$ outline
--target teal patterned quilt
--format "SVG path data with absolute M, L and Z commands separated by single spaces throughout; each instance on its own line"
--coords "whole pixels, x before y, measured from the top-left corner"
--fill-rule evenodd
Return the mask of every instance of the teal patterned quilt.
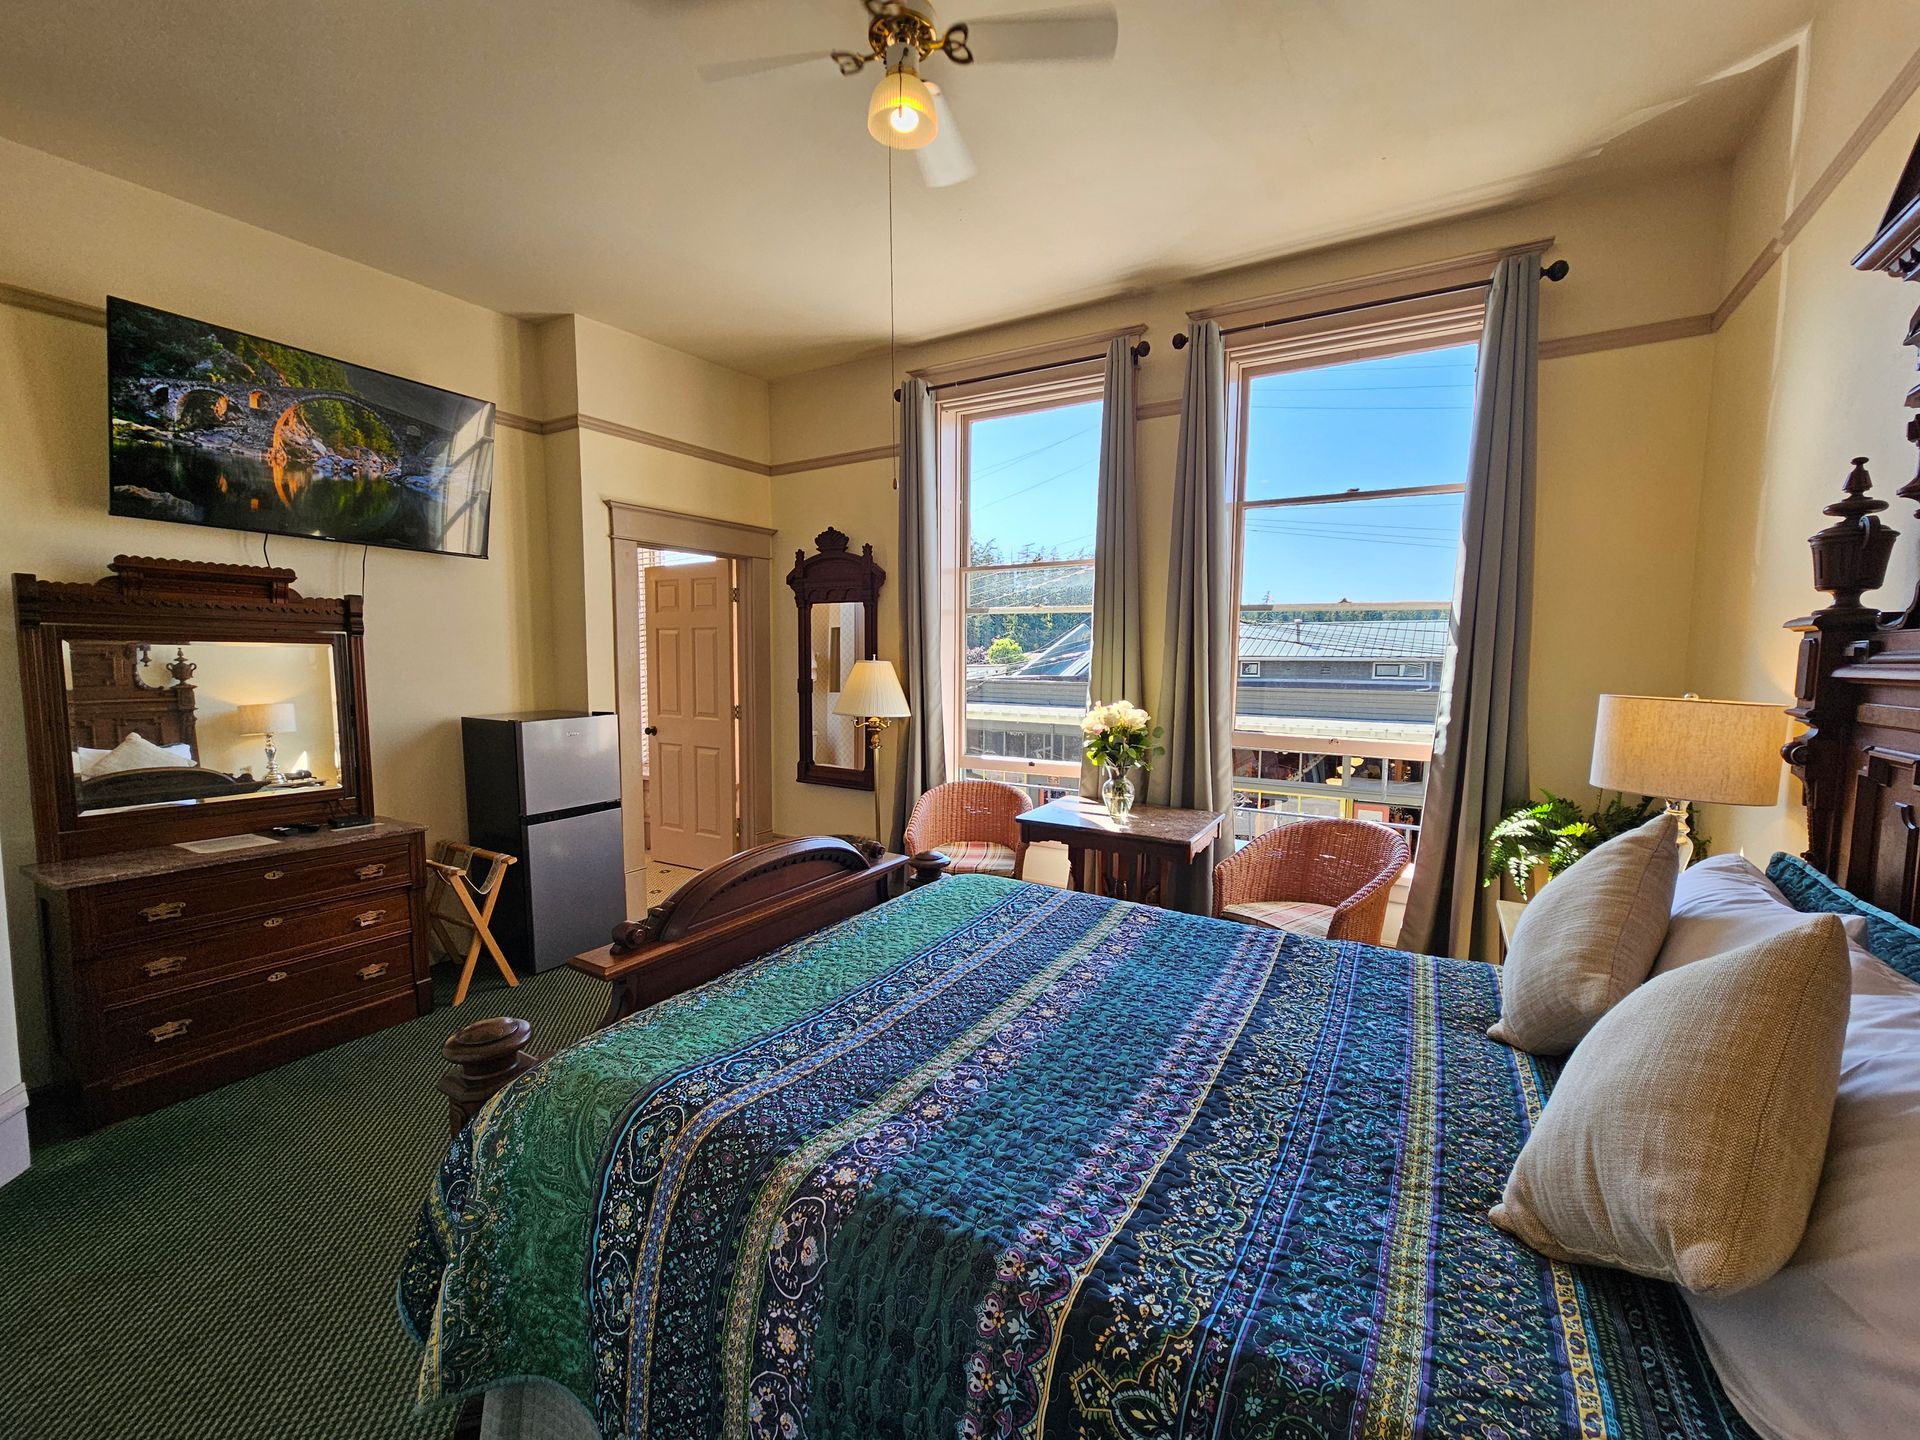
M 610 1437 L 872 1440 L 876 1437 L 1644 1437 L 1752 1440 L 1716 1382 L 1675 1291 L 1622 1274 L 1551 1264 L 1491 1227 L 1485 1217 L 1552 1079 L 1546 1068 L 1484 1036 L 1498 1004 L 1490 967 L 1282 934 L 986 877 L 951 877 L 820 933 L 591 1037 L 514 1082 L 457 1139 L 427 1199 L 399 1281 L 400 1311 L 423 1350 L 417 1395 L 423 1404 L 529 1379 L 565 1387 Z

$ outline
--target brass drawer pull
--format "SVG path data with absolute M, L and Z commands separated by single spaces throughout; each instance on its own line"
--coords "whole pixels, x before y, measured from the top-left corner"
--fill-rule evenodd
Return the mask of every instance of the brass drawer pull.
M 356 972 L 359 979 L 364 982 L 374 980 L 385 974 L 390 967 L 386 962 L 366 965 Z
M 186 1034 L 191 1024 L 190 1019 L 174 1019 L 151 1028 L 146 1031 L 152 1041 L 157 1044 L 178 1038 Z
M 266 978 L 268 983 L 277 983 L 288 979 L 288 972 L 280 969 L 270 973 Z
M 359 928 L 368 928 L 380 922 L 388 912 L 384 909 L 373 909 L 361 913 L 355 917 L 355 925 Z
M 186 962 L 187 957 L 174 955 L 160 957 L 142 964 L 141 969 L 147 977 L 154 978 L 179 972 Z
M 356 871 L 356 877 L 363 880 L 378 878 L 385 875 L 388 867 L 383 863 L 374 863 L 361 866 Z
M 167 901 L 143 908 L 139 913 L 144 920 L 151 923 L 179 918 L 186 912 L 186 903 L 178 901 Z
M 263 928 L 276 928 L 280 926 L 284 923 L 284 917 L 270 917 L 262 921 Z
M 277 869 L 273 869 L 264 872 L 263 879 L 271 881 L 279 879 L 284 877 L 284 871 Z

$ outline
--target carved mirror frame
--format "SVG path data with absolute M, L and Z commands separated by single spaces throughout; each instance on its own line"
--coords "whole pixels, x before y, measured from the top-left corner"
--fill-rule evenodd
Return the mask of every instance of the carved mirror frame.
M 296 573 L 283 568 L 118 556 L 108 568 L 113 574 L 94 583 L 57 582 L 16 573 L 14 587 L 32 798 L 40 861 L 49 862 L 241 833 L 292 823 L 322 823 L 335 816 L 374 813 L 373 784 L 363 648 L 362 597 L 304 598 L 292 588 Z M 64 642 L 151 642 L 157 647 L 224 641 L 326 644 L 331 650 L 341 769 L 340 787 L 234 800 L 210 805 L 151 805 L 139 808 L 81 812 L 71 779 L 72 740 L 62 648 Z
M 872 560 L 872 545 L 864 545 L 858 557 L 851 553 L 849 537 L 831 526 L 816 537 L 817 553 L 811 556 L 796 550 L 796 562 L 786 581 L 795 593 L 798 611 L 798 718 L 799 760 L 796 777 L 803 783 L 872 791 L 875 787 L 874 753 L 861 736 L 860 767 L 837 767 L 814 759 L 813 695 L 816 665 L 813 653 L 812 608 L 820 604 L 855 604 L 862 607 L 863 633 L 856 660 L 877 658 L 876 630 L 878 597 L 885 580 L 885 571 Z

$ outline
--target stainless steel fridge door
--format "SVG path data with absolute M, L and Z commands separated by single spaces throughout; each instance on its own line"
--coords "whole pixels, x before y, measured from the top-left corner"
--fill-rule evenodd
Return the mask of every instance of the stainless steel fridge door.
M 565 963 L 573 955 L 609 944 L 612 928 L 626 918 L 621 811 L 617 806 L 527 825 L 524 867 L 529 907 L 532 956 L 536 969 L 545 970 Z
M 520 726 L 523 816 L 537 816 L 595 805 L 616 803 L 621 799 L 617 718 L 610 714 L 524 721 Z

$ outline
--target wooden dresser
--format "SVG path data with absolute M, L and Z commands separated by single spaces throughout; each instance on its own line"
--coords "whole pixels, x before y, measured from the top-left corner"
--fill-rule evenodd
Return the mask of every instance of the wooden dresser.
M 423 829 L 384 819 L 368 827 L 291 837 L 269 847 L 209 855 L 168 846 L 34 866 L 27 870 L 39 893 L 60 1047 L 78 1075 L 90 1121 L 101 1123 L 136 1114 L 432 1009 L 432 995 L 425 938 Z
M 361 597 L 302 597 L 287 569 L 120 556 L 92 583 L 16 575 L 13 582 L 38 864 L 27 871 L 37 890 L 54 1039 L 79 1081 L 89 1118 L 96 1124 L 151 1109 L 429 1010 L 423 828 L 375 816 L 370 707 L 364 668 L 364 615 Z M 221 843 L 243 836 L 270 842 L 229 849 Z

